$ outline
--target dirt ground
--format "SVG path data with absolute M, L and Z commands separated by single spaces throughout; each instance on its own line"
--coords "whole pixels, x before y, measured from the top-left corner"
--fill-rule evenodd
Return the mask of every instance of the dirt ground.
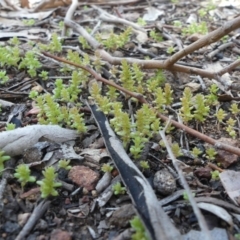
M 0 13 L 0 152 L 0 200 L 0 240 L 44 240 L 137 239 L 240 239 L 239 155 L 240 114 L 239 101 L 240 5 L 238 1 L 185 1 L 181 0 L 163 1 L 90 1 L 85 3 L 65 1 L 19 2 L 1 1 Z M 34 180 L 24 183 L 16 177 L 17 168 L 21 163 L 28 167 Z M 46 169 L 52 168 L 56 172 L 47 176 Z

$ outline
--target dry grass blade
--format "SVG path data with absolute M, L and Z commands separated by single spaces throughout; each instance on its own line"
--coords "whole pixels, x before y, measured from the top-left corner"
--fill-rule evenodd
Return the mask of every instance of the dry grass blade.
M 160 134 L 167 150 L 170 157 L 172 161 L 173 165 L 177 171 L 178 174 L 181 182 L 188 196 L 189 200 L 189 201 L 198 220 L 199 226 L 200 226 L 202 231 L 205 235 L 205 239 L 208 240 L 212 240 L 212 238 L 209 231 L 205 220 L 196 203 L 193 196 L 189 186 L 186 180 L 183 175 L 182 171 L 179 167 L 177 163 L 177 159 L 175 157 L 167 140 L 165 134 L 165 129 L 161 131 L 160 130 Z M 169 120 L 168 124 L 170 122 Z

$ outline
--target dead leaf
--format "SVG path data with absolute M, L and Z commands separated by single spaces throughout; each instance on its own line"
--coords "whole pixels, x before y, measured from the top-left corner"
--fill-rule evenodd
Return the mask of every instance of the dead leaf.
M 189 87 L 191 91 L 192 93 L 193 91 L 193 93 L 198 91 L 200 89 L 201 85 L 197 83 L 191 82 L 188 83 L 183 86 L 185 87 Z
M 35 91 L 39 93 L 43 92 L 43 87 L 40 85 L 36 85 L 38 86 L 34 86 L 31 90 Z
M 40 112 L 40 108 L 36 106 L 32 106 L 34 107 L 29 111 L 27 112 L 25 116 L 27 116 L 33 114 L 38 114 Z
M 82 151 L 80 155 L 84 156 L 86 160 L 87 159 L 91 162 L 99 163 L 100 162 L 102 158 L 107 157 L 109 157 L 109 155 L 106 149 L 97 149 L 87 148 Z
M 211 237 L 212 235 L 212 240 L 229 240 L 228 235 L 226 230 L 222 228 L 214 228 L 214 229 L 210 231 Z M 205 233 L 200 231 L 192 230 L 191 231 L 184 235 L 184 240 L 200 240 L 205 239 Z
M 127 12 L 125 13 L 121 13 L 121 17 L 124 19 L 128 20 L 132 22 L 137 22 L 137 19 L 140 18 L 140 13 L 138 12 Z
M 231 7 L 238 8 L 240 7 L 240 3 L 239 0 L 215 0 L 214 2 L 216 5 L 217 3 L 219 7 Z
M 232 82 L 231 77 L 229 73 L 226 73 L 222 75 L 218 81 L 214 80 L 213 79 L 213 83 L 215 83 L 218 87 L 220 89 L 225 92 L 225 87 L 227 87 L 231 86 L 233 81 Z M 224 68 L 224 66 L 219 62 L 215 62 L 213 63 L 207 63 L 206 65 L 206 69 L 204 70 L 208 70 L 212 72 L 217 72 Z
M 73 147 L 74 143 L 73 144 L 69 144 L 69 141 L 68 143 L 64 143 L 60 144 L 60 147 L 57 151 L 56 149 L 56 154 L 55 154 L 58 159 L 65 159 L 72 160 L 70 159 L 81 160 L 85 159 L 81 156 L 77 154 L 76 153 Z
M 139 43 L 144 44 L 148 41 L 149 38 L 148 37 L 146 32 L 138 31 L 137 30 L 137 35 L 136 39 L 137 39 Z
M 198 18 L 198 17 L 196 13 L 194 13 L 190 14 L 190 15 L 186 21 L 187 24 L 191 24 L 197 22 Z
M 10 18 L 17 19 L 22 18 L 29 19 L 33 19 L 42 20 L 50 16 L 55 10 L 55 9 L 49 11 L 33 13 L 30 13 L 26 10 L 22 9 L 22 11 L 9 11 L 1 10 L 0 12 L 0 16 L 6 18 Z
M 19 31 L 17 32 L 0 32 L 0 40 L 1 38 L 3 39 L 15 37 L 22 38 L 26 38 L 31 40 L 38 39 L 41 37 L 38 35 L 45 34 L 48 39 L 50 35 L 50 32 L 48 30 L 44 30 L 40 28 L 31 28 L 33 29 Z
M 231 215 L 223 208 L 213 204 L 201 202 L 202 203 L 197 203 L 198 207 L 206 211 L 210 212 L 215 215 L 217 216 L 226 222 L 231 226 L 233 225 L 233 220 Z
M 225 189 L 228 195 L 236 205 L 240 205 L 240 200 L 239 202 L 240 196 L 240 172 L 238 172 L 230 170 L 227 170 L 219 174 L 221 182 L 222 182 L 223 186 Z
M 5 18 L 0 17 L 0 24 L 1 28 L 5 28 L 15 26 L 24 26 L 23 22 L 22 22 L 18 20 L 11 19 Z
M 165 14 L 164 11 L 158 9 L 154 7 L 149 7 L 147 8 L 147 12 L 148 13 L 144 14 L 143 19 L 147 21 L 153 21 L 158 20 L 156 19 L 160 16 L 163 16 Z
M 35 144 L 39 141 L 39 139 L 43 138 L 50 141 L 58 143 L 64 142 L 76 139 L 79 134 L 74 130 L 65 129 L 60 127 L 56 125 L 35 125 L 29 126 L 23 128 L 19 128 L 11 131 L 0 132 L 0 149 L 4 150 L 6 155 L 15 156 L 23 154 L 23 150 L 29 148 Z

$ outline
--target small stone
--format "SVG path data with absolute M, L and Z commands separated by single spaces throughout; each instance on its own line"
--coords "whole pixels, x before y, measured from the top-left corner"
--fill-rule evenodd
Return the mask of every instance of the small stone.
M 95 188 L 96 184 L 96 183 L 99 179 L 99 173 L 96 172 L 87 167 L 83 166 L 75 166 L 71 168 L 68 175 L 69 179 L 70 179 L 79 186 L 82 187 L 86 188 L 89 191 L 93 190 Z
M 83 195 L 88 195 L 89 192 L 88 189 L 84 187 L 82 191 Z
M 133 217 L 133 216 L 137 214 L 135 213 L 134 208 L 132 204 L 125 204 L 115 211 L 113 213 L 109 220 L 110 225 L 112 225 L 120 228 L 125 227 L 129 224 L 129 222 Z
M 54 230 L 53 230 L 51 234 L 50 240 L 71 240 L 72 238 L 71 234 L 69 232 L 58 229 Z
M 29 213 L 22 213 L 24 214 L 19 214 L 18 217 L 18 223 L 22 228 L 24 226 L 31 214 Z
M 94 198 L 95 198 L 99 195 L 98 194 L 96 190 L 92 190 L 92 192 L 91 193 Z
M 162 169 L 162 170 L 156 172 L 154 177 L 153 184 L 155 189 L 161 194 L 165 195 L 169 195 L 175 191 L 176 187 L 176 183 L 175 179 L 171 173 L 166 169 Z

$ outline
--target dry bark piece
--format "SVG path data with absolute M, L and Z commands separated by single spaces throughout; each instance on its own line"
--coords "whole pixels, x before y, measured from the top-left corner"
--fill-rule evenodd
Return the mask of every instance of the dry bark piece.
M 106 172 L 98 182 L 96 186 L 96 189 L 98 193 L 100 193 L 110 184 L 111 180 L 112 177 L 110 172 Z
M 202 179 L 201 178 L 211 179 L 211 173 L 212 169 L 208 167 L 201 167 L 203 168 L 198 168 L 198 169 L 194 171 L 194 176 L 195 174 L 198 178 Z
M 217 216 L 228 223 L 231 226 L 233 226 L 233 221 L 232 217 L 224 208 L 217 206 L 214 204 L 207 203 L 201 202 L 202 203 L 197 203 L 198 207 L 206 211 L 210 212 L 215 215 Z
M 160 193 L 164 195 L 168 195 L 172 193 L 176 190 L 176 182 L 172 174 L 166 169 L 162 169 L 162 170 L 156 172 L 154 176 L 153 183 L 155 189 Z
M 112 189 L 113 187 L 116 183 L 121 181 L 121 179 L 119 175 L 118 175 L 113 179 L 112 180 L 110 184 L 99 196 L 97 200 L 98 204 L 99 207 L 103 207 L 109 200 L 112 197 L 113 193 L 113 189 Z
M 238 156 L 229 152 L 222 150 L 218 149 L 217 151 L 216 160 L 219 164 L 220 162 L 222 167 L 226 168 L 238 161 Z M 220 138 L 219 141 L 220 142 L 236 147 L 238 147 L 238 143 L 237 140 L 235 140 L 228 138 Z
M 81 187 L 85 187 L 88 191 L 90 191 L 94 189 L 96 185 L 96 183 L 99 179 L 99 173 L 96 172 L 87 167 L 83 166 L 75 166 L 71 168 L 68 175 L 69 179 L 70 179 L 79 186 Z
M 223 102 L 229 102 L 233 100 L 238 101 L 240 100 L 240 97 L 234 97 L 229 94 L 220 94 L 222 95 L 217 95 L 218 99 L 218 101 Z M 234 89 L 234 85 L 230 87 L 232 88 L 230 89 Z M 236 89 L 234 90 L 238 90 L 240 89 Z
M 48 148 L 50 144 L 51 143 L 45 142 L 38 142 L 33 146 L 29 148 L 24 150 L 24 152 L 23 159 L 24 163 L 30 163 L 43 160 L 42 159 L 44 154 L 43 151 L 46 151 L 46 148 Z

